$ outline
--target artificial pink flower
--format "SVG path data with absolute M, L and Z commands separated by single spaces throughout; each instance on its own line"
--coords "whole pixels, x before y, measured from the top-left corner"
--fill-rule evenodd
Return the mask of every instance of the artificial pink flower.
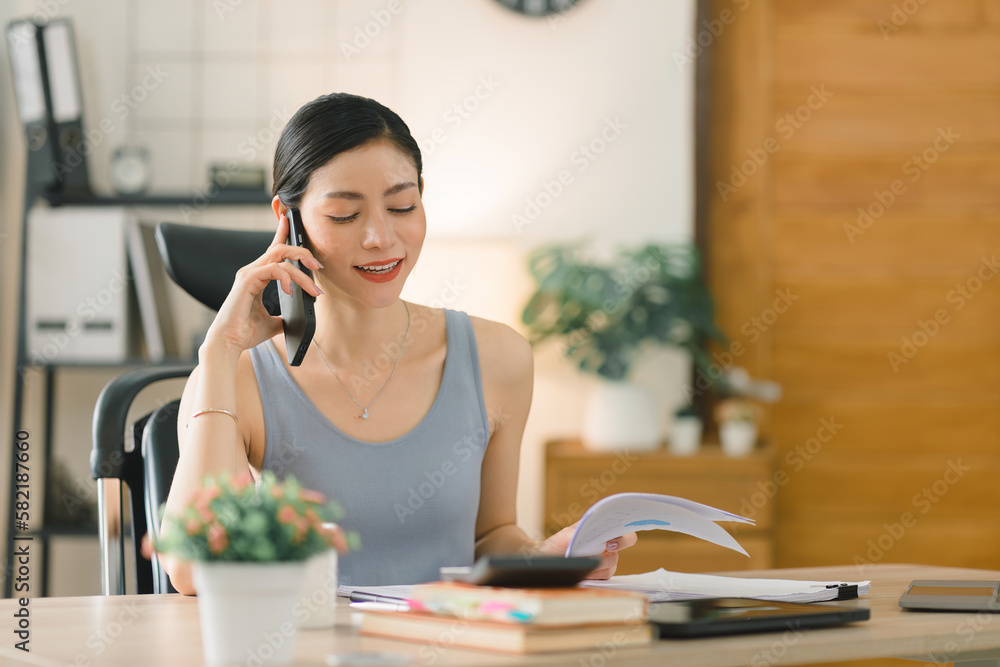
M 235 493 L 240 493 L 249 486 L 253 481 L 253 477 L 249 471 L 238 476 L 232 480 L 231 486 Z
M 185 531 L 188 536 L 193 536 L 199 533 L 202 527 L 202 523 L 195 519 L 191 518 L 185 522 Z
M 277 517 L 278 521 L 284 524 L 293 524 L 297 521 L 298 516 L 293 506 L 289 505 L 285 505 L 277 512 Z
M 313 503 L 323 505 L 326 501 L 326 497 L 320 492 L 308 489 L 302 489 L 300 493 L 300 499 L 305 502 Z
M 210 524 L 207 530 L 207 540 L 210 551 L 214 554 L 218 554 L 225 550 L 228 545 L 228 537 L 225 528 L 220 524 L 215 522 Z

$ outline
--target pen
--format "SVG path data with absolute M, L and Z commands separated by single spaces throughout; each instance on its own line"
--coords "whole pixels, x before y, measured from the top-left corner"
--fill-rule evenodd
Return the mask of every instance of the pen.
M 349 598 L 351 602 L 377 602 L 397 605 L 406 604 L 407 600 L 400 598 L 379 595 L 355 591 L 350 594 Z

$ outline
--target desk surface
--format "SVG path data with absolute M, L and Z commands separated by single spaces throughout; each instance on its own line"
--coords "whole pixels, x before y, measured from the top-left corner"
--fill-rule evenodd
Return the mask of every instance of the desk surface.
M 343 604 L 335 629 L 299 631 L 296 648 L 297 665 L 326 666 L 326 655 L 352 651 L 390 651 L 410 654 L 418 665 L 652 665 L 729 666 L 795 664 L 880 657 L 909 657 L 931 662 L 993 661 L 984 664 L 1000 665 L 1000 615 L 983 614 L 902 612 L 897 601 L 910 581 L 917 578 L 999 579 L 1000 571 L 905 565 L 869 565 L 861 573 L 852 566 L 742 572 L 738 576 L 764 576 L 809 579 L 872 580 L 871 594 L 858 600 L 836 603 L 844 606 L 870 605 L 871 621 L 846 627 L 694 640 L 660 641 L 648 647 L 588 652 L 545 654 L 520 658 L 359 636 L 351 626 L 352 611 Z M 11 599 L 0 600 L 1 628 L 0 663 L 6 665 L 73 666 L 202 665 L 197 599 L 174 595 L 32 599 L 30 605 L 31 623 L 30 655 L 14 648 L 12 615 L 18 603 Z

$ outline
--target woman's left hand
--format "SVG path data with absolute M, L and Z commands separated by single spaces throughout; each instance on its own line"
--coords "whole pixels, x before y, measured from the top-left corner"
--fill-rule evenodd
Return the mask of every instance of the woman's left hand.
M 636 533 L 632 532 L 607 542 L 599 565 L 587 575 L 587 579 L 607 579 L 614 575 L 618 564 L 619 552 L 623 549 L 633 546 L 637 541 Z M 537 552 L 541 555 L 556 555 L 561 556 L 565 554 L 572 536 L 578 524 L 573 524 L 554 534 L 540 544 Z

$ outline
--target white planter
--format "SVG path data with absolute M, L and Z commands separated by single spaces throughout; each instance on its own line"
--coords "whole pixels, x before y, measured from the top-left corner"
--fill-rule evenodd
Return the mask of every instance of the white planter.
M 336 613 L 338 577 L 338 552 L 334 549 L 330 549 L 325 553 L 315 556 L 306 562 L 305 581 L 301 599 L 301 605 L 296 611 L 295 618 L 300 629 L 316 629 L 333 627 Z
M 300 601 L 306 568 L 305 562 L 253 563 L 231 562 L 197 563 L 193 564 L 193 577 L 197 595 L 204 656 L 207 663 L 214 665 L 248 664 L 271 665 L 285 665 L 293 662 L 294 644 L 297 630 L 293 618 L 293 609 Z
M 654 409 L 650 393 L 641 386 L 626 382 L 604 381 L 595 386 L 589 398 L 583 426 L 582 439 L 586 448 L 597 451 L 613 451 L 624 448 L 634 451 L 656 450 L 661 444 L 659 420 Z
M 757 437 L 757 427 L 756 422 L 737 420 L 723 422 L 719 427 L 720 442 L 723 452 L 727 455 L 735 457 L 744 456 L 753 451 Z
M 672 454 L 680 456 L 690 456 L 695 454 L 700 447 L 703 425 L 700 418 L 692 416 L 675 417 L 669 439 L 668 448 Z

